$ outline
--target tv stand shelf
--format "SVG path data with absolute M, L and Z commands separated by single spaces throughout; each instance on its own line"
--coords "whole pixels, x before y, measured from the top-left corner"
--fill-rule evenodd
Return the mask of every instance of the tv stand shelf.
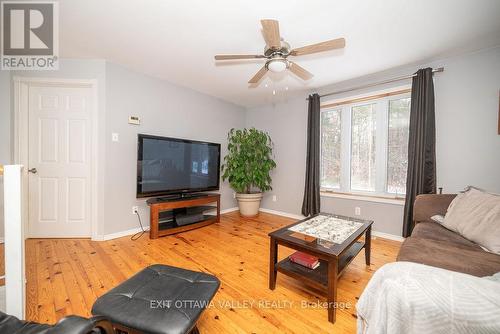
M 209 225 L 220 221 L 220 194 L 201 194 L 203 195 L 184 198 L 179 198 L 164 200 L 148 200 L 148 204 L 150 208 L 150 238 L 155 239 L 161 236 L 174 234 Z M 202 213 L 211 209 L 216 210 L 216 214 L 211 215 L 203 214 L 200 219 L 195 222 L 179 226 L 178 226 L 174 220 L 167 223 L 161 223 L 160 214 L 165 211 L 172 211 L 176 209 L 189 209 L 194 213 L 198 212 Z

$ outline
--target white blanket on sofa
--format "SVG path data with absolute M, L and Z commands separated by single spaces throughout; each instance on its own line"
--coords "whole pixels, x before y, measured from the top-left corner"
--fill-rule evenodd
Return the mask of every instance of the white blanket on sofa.
M 456 333 L 500 333 L 500 274 L 482 278 L 415 263 L 405 262 L 397 262 L 383 266 L 375 273 L 362 294 L 357 304 L 358 322 L 358 334 L 368 334 L 443 333 L 447 334 Z

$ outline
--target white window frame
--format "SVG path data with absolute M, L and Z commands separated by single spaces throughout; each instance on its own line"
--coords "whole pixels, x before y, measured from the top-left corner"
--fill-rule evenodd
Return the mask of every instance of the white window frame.
M 321 113 L 333 110 L 341 110 L 341 164 L 340 187 L 336 188 L 321 186 L 321 192 L 333 194 L 346 195 L 399 199 L 404 199 L 404 194 L 387 193 L 387 182 L 388 172 L 387 168 L 388 160 L 388 142 L 389 120 L 389 101 L 410 97 L 411 93 L 410 92 L 367 100 L 360 102 L 349 103 L 321 109 Z M 351 165 L 352 107 L 376 103 L 376 153 L 375 162 L 376 174 L 375 191 L 359 191 L 351 189 Z M 391 93 L 411 88 L 411 86 L 404 86 L 387 90 L 375 92 L 359 96 L 352 96 L 327 102 L 326 104 L 336 103 L 370 96 L 379 95 L 386 93 Z

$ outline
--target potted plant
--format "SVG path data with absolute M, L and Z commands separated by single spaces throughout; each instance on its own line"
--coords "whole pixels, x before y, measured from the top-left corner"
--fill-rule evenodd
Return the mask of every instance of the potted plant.
M 275 162 L 272 158 L 273 143 L 268 133 L 253 128 L 239 130 L 231 129 L 228 134 L 228 153 L 224 158 L 224 162 L 222 166 L 222 178 L 229 181 L 230 185 L 235 191 L 241 216 L 254 216 L 258 214 L 261 200 L 264 192 L 272 189 L 270 173 L 276 166 Z

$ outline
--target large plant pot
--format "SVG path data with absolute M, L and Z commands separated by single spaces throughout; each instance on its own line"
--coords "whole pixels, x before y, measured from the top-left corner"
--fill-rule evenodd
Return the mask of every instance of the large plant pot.
M 252 217 L 258 215 L 259 211 L 260 204 L 263 194 L 261 193 L 250 193 L 252 194 L 237 193 L 236 198 L 238 202 L 239 210 L 241 215 L 247 217 Z

